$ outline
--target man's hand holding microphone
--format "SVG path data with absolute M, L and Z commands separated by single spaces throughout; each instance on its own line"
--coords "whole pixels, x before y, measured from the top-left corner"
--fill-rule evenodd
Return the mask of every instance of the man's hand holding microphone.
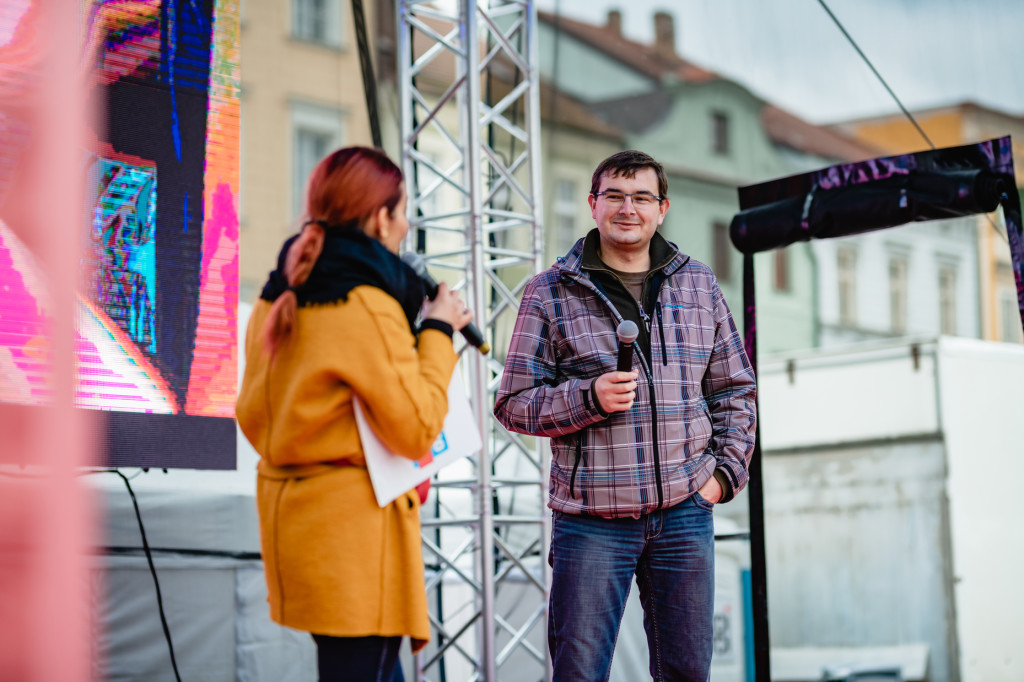
M 593 382 L 592 393 L 603 410 L 608 413 L 627 411 L 633 404 L 636 394 L 638 371 L 631 370 L 634 344 L 639 332 L 637 325 L 629 320 L 623 320 L 616 329 L 618 340 L 618 348 L 617 371 L 604 373 Z
M 605 412 L 610 413 L 626 411 L 632 407 L 636 394 L 638 372 L 631 370 L 634 344 L 639 332 L 637 325 L 630 320 L 623 320 L 616 328 L 618 344 L 617 371 L 604 373 L 592 383 L 592 394 Z M 702 486 L 698 492 L 708 503 L 717 504 L 723 496 L 723 488 L 715 476 L 711 476 Z

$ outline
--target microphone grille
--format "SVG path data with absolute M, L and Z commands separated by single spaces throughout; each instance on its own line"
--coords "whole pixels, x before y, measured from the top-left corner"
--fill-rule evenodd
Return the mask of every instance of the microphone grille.
M 624 320 L 616 327 L 616 334 L 620 343 L 627 344 L 634 343 L 639 334 L 639 328 L 632 320 Z
M 420 255 L 414 252 L 409 251 L 402 254 L 401 260 L 415 271 L 417 275 L 422 276 L 427 272 L 424 260 Z

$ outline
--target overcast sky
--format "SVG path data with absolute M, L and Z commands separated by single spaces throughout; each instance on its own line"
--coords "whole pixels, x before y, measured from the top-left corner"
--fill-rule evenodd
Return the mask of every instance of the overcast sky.
M 898 110 L 896 104 L 816 0 L 537 0 L 537 7 L 591 23 L 604 24 L 608 9 L 623 10 L 623 30 L 629 38 L 649 42 L 653 35 L 653 13 L 662 8 L 675 14 L 677 50 L 683 57 L 742 83 L 760 96 L 814 122 L 824 123 Z M 825 0 L 827 4 L 906 106 L 911 110 L 968 100 L 1022 116 L 1024 109 L 1024 0 Z

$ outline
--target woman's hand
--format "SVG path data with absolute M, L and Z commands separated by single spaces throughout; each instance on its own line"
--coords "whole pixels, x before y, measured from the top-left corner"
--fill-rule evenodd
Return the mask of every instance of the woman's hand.
M 423 319 L 436 319 L 450 324 L 454 330 L 458 331 L 465 327 L 473 319 L 473 314 L 465 305 L 459 293 L 450 289 L 447 283 L 441 282 L 438 287 L 438 292 L 433 301 L 428 300 L 424 303 L 423 312 Z

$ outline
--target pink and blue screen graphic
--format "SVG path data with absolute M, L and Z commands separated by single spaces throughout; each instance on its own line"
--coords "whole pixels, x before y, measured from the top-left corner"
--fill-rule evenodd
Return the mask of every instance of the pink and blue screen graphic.
M 87 206 L 81 262 L 84 274 L 76 305 L 76 406 L 101 412 L 105 422 L 105 463 L 115 465 L 233 469 L 235 460 L 234 406 L 237 363 L 239 117 L 237 0 L 85 0 L 87 30 L 81 51 L 90 99 L 101 104 L 102 121 L 83 137 L 82 176 Z M 49 288 L 28 230 L 15 211 L 0 214 L 0 401 L 32 406 L 45 405 L 52 399 L 50 344 L 48 338 Z M 16 193 L 17 166 L 35 133 L 32 119 L 12 105 L 0 82 L 0 172 L 0 198 Z M 0 64 L 32 63 L 33 37 L 42 29 L 42 13 L 34 0 L 15 0 L 12 10 L 0 16 Z M 31 94 L 31 77 L 9 82 Z
M 104 159 L 99 159 L 94 172 L 98 176 L 92 223 L 89 297 L 147 356 L 155 357 L 157 346 L 155 296 L 156 271 L 155 249 L 157 169 Z

